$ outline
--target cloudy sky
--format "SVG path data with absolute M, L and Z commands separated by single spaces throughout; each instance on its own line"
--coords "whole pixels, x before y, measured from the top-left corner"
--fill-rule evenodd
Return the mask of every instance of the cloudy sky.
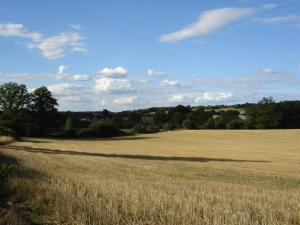
M 105 108 L 114 111 L 155 106 L 231 104 L 246 102 L 256 102 L 264 96 L 272 96 L 277 100 L 300 99 L 300 0 L 208 0 L 204 1 L 194 0 L 179 1 L 169 0 L 153 0 L 149 1 L 131 0 L 122 1 L 112 0 L 64 0 L 42 1 L 29 0 L 25 1 L 6 0 L 1 2 L 0 13 L 0 83 L 13 81 L 26 84 L 29 90 L 45 85 L 50 89 L 59 101 L 59 110 L 101 110 Z

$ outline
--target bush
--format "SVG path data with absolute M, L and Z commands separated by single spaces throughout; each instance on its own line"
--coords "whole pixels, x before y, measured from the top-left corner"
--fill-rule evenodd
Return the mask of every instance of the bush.
M 243 121 L 240 119 L 236 119 L 232 120 L 228 123 L 226 124 L 226 128 L 229 129 L 242 129 L 243 127 Z
M 124 135 L 125 133 L 120 130 L 110 121 L 93 121 L 90 126 L 89 128 L 84 128 L 79 130 L 76 134 L 77 136 L 82 137 L 111 137 Z
M 226 125 L 224 120 L 222 118 L 218 118 L 217 120 L 216 118 L 215 124 L 215 128 L 218 129 L 226 129 Z
M 182 127 L 186 129 L 195 129 L 196 128 L 196 124 L 194 123 L 195 122 L 189 119 L 185 119 L 182 123 Z
M 179 127 L 181 126 L 177 123 L 173 123 L 169 122 L 164 125 L 163 129 L 167 131 L 168 130 L 173 130 L 181 128 Z
M 146 133 L 144 134 L 151 133 L 155 133 L 160 131 L 160 130 L 159 126 L 155 126 L 154 124 L 148 123 L 140 123 L 135 126 L 134 127 L 134 131 L 137 133 Z
M 10 128 L 0 127 L 0 136 L 4 136 L 15 137 L 17 136 L 16 132 L 15 132 L 11 129 Z
M 73 121 L 69 116 L 66 121 L 65 126 L 64 135 L 68 137 L 70 137 L 75 136 L 76 132 L 76 128 L 75 130 Z
M 214 129 L 215 127 L 215 120 L 213 118 L 209 118 L 206 123 L 201 126 L 201 128 L 206 129 Z

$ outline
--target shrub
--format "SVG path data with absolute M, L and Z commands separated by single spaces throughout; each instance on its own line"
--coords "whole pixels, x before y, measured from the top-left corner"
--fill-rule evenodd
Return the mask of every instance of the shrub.
M 17 136 L 16 132 L 15 132 L 11 129 L 10 128 L 0 127 L 0 136 L 4 136 L 15 137 Z
M 201 126 L 203 129 L 214 129 L 215 127 L 215 120 L 213 118 L 209 118 L 206 123 Z
M 181 126 L 177 123 L 173 123 L 169 122 L 165 124 L 163 128 L 165 130 L 173 130 L 181 128 L 179 127 Z
M 233 120 L 232 120 L 226 124 L 226 128 L 229 129 L 242 129 L 243 127 L 243 121 L 240 119 L 235 119 Z
M 93 121 L 90 126 L 89 128 L 84 128 L 79 130 L 76 135 L 80 137 L 111 137 L 124 135 L 125 133 L 120 130 L 110 121 Z
M 155 126 L 154 124 L 148 123 L 140 123 L 135 126 L 134 127 L 134 131 L 137 133 L 146 133 L 144 134 L 151 133 L 155 133 L 160 131 L 160 130 L 159 126 Z
M 218 129 L 225 129 L 226 127 L 225 121 L 221 118 L 219 118 L 215 120 L 215 128 Z
M 182 123 L 182 127 L 186 129 L 195 129 L 196 128 L 196 124 L 194 123 L 195 122 L 189 119 L 185 119 Z
M 65 128 L 64 132 L 65 136 L 70 137 L 74 136 L 76 134 L 76 130 L 74 126 L 73 120 L 69 117 L 68 117 L 65 124 Z

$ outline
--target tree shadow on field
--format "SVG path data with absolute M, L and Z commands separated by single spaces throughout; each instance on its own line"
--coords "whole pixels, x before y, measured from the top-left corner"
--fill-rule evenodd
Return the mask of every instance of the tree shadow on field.
M 34 139 L 30 138 L 22 138 L 16 141 L 27 143 L 49 143 L 49 141 L 41 140 Z
M 102 157 L 115 158 L 136 159 L 137 160 L 151 160 L 172 161 L 176 161 L 199 162 L 250 162 L 265 163 L 270 161 L 256 160 L 246 160 L 223 158 L 218 158 L 196 157 L 190 157 L 170 156 L 166 156 L 144 155 L 139 155 L 119 154 L 99 153 L 83 152 L 64 150 L 49 149 L 39 148 L 34 148 L 22 146 L 17 146 L 7 145 L 9 146 L 1 147 L 6 149 L 24 151 L 34 153 L 57 154 L 65 155 L 86 156 Z
M 119 137 L 101 138 L 76 138 L 58 137 L 54 137 L 50 138 L 48 137 L 46 138 L 50 141 L 42 140 L 40 140 L 32 138 L 22 138 L 19 140 L 18 140 L 19 142 L 36 143 L 50 143 L 52 139 L 53 141 L 62 140 L 68 140 L 76 142 L 77 141 L 117 141 L 136 140 L 142 140 L 153 139 L 157 137 L 151 136 L 147 136 L 143 137 L 139 136 L 121 136 L 123 137 Z

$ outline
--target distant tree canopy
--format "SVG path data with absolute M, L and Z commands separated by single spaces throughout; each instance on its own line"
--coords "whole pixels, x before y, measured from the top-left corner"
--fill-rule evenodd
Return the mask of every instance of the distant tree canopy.
M 300 128 L 300 101 L 285 101 L 276 103 L 272 97 L 265 97 L 257 103 L 248 103 L 228 106 L 224 105 L 212 106 L 187 106 L 179 105 L 175 107 L 156 107 L 131 111 L 111 112 L 106 109 L 96 112 L 57 112 L 58 103 L 49 90 L 44 86 L 40 87 L 29 93 L 25 85 L 11 82 L 0 85 L 0 135 L 35 136 L 89 137 L 109 137 L 122 135 L 130 133 L 152 133 L 164 130 L 189 129 L 288 129 Z

